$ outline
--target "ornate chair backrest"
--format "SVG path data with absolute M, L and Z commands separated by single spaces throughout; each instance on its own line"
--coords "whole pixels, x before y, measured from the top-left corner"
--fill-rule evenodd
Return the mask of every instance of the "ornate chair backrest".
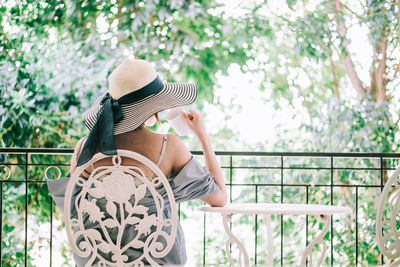
M 64 208 L 65 225 L 68 238 L 74 252 L 79 256 L 85 258 L 89 256 L 89 260 L 85 266 L 142 266 L 146 264 L 158 266 L 154 259 L 163 257 L 168 254 L 175 241 L 177 226 L 177 211 L 174 196 L 170 186 L 164 174 L 151 160 L 135 152 L 124 150 L 118 150 L 116 156 L 108 156 L 98 153 L 87 163 L 77 168 L 72 174 L 65 193 Z M 145 166 L 154 173 L 151 180 L 145 175 L 143 167 L 123 165 L 123 161 L 128 158 Z M 112 157 L 112 165 L 95 167 L 94 163 L 108 157 Z M 165 218 L 163 211 L 167 204 L 171 206 L 171 218 Z M 92 165 L 93 170 L 88 178 L 82 177 L 83 171 Z M 167 196 L 163 198 L 160 193 L 164 187 Z
M 390 262 L 390 266 L 399 266 L 400 262 L 400 231 L 398 225 L 400 217 L 400 167 L 398 167 L 388 180 L 385 185 L 381 193 L 378 206 L 376 218 L 376 237 L 378 246 L 383 255 L 387 257 Z

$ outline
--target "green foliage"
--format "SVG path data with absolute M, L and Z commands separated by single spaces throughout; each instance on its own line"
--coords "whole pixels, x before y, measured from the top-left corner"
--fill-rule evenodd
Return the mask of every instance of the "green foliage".
M 212 88 L 217 70 L 225 71 L 232 62 L 246 64 L 246 51 L 251 48 L 245 43 L 251 41 L 252 35 L 261 29 L 251 27 L 258 22 L 246 17 L 251 23 L 241 23 L 237 21 L 223 19 L 223 13 L 212 14 L 207 10 L 219 8 L 219 4 L 209 1 L 199 3 L 195 2 L 177 1 L 169 3 L 164 1 L 153 1 L 130 3 L 126 1 L 89 1 L 61 2 L 26 1 L 16 4 L 3 5 L 2 10 L 7 23 L 1 29 L 1 72 L 2 84 L 0 108 L 8 111 L 1 119 L 1 130 L 0 134 L 3 146 L 40 147 L 63 147 L 73 145 L 83 132 L 80 121 L 82 113 L 100 92 L 106 90 L 107 85 L 105 79 L 110 71 L 126 56 L 127 51 L 131 51 L 137 57 L 146 59 L 155 63 L 159 72 L 169 80 L 194 80 L 199 84 L 201 98 L 212 100 Z
M 311 138 L 310 143 L 306 144 L 307 149 L 314 152 L 316 147 L 322 151 L 338 151 L 361 152 L 391 152 L 398 150 L 398 145 L 395 141 L 395 135 L 399 129 L 397 124 L 392 119 L 391 113 L 388 111 L 389 106 L 386 102 L 378 104 L 370 100 L 365 99 L 359 104 L 354 104 L 334 98 L 321 108 L 312 108 L 309 110 L 310 122 L 303 124 L 304 129 L 311 134 Z
M 231 110 L 242 111 L 247 107 L 232 103 L 224 107 L 213 93 L 217 74 L 228 75 L 227 69 L 233 64 L 238 64 L 243 72 L 260 73 L 265 77 L 258 89 L 269 93 L 270 98 L 260 99 L 267 105 L 274 105 L 276 112 L 285 112 L 287 106 L 281 104 L 283 100 L 295 109 L 305 108 L 307 112 L 301 127 L 289 139 L 284 136 L 286 129 L 282 123 L 282 140 L 272 147 L 286 151 L 301 147 L 303 151 L 336 151 L 393 152 L 398 150 L 398 127 L 399 109 L 393 98 L 377 103 L 375 85 L 371 85 L 365 97 L 356 99 L 349 91 L 353 90 L 341 61 L 348 53 L 343 47 L 345 38 L 338 33 L 338 23 L 343 20 L 347 26 L 357 25 L 368 29 L 368 41 L 374 53 L 372 61 L 384 58 L 382 46 L 387 38 L 388 49 L 398 49 L 399 10 L 394 1 L 359 1 L 340 1 L 343 5 L 339 13 L 335 13 L 334 1 L 308 1 L 288 0 L 277 9 L 272 1 L 246 1 L 235 4 L 241 15 L 233 15 L 222 2 L 209 0 L 197 2 L 180 0 L 170 1 L 85 0 L 63 1 L 24 0 L 0 2 L 0 138 L 2 147 L 73 147 L 79 138 L 88 134 L 82 123 L 82 115 L 96 98 L 107 89 L 106 77 L 129 53 L 154 63 L 162 78 L 172 81 L 195 81 L 200 87 L 199 107 L 208 102 L 218 106 L 224 114 L 224 128 L 213 135 L 216 148 L 230 150 L 239 148 L 265 150 L 265 141 L 252 145 L 244 144 L 226 122 L 235 118 Z M 39 165 L 61 163 L 61 177 L 68 172 L 69 157 L 32 157 L 29 162 L 38 165 L 25 170 L 26 158 L 14 155 L 6 157 L 2 154 L 1 163 L 17 164 L 11 170 L 13 180 L 22 181 L 27 177 L 39 182 L 28 185 L 28 207 L 36 224 L 47 225 L 50 220 L 51 203 L 43 180 L 46 175 L 57 175 Z M 2 183 L 3 199 L 2 265 L 7 266 L 23 265 L 25 251 L 20 238 L 25 208 L 25 189 L 21 183 Z M 368 204 L 361 208 L 365 214 L 365 232 L 361 234 L 359 253 L 362 264 L 378 264 L 376 247 L 369 248 L 373 226 L 371 212 L 376 192 L 363 192 L 359 201 Z M 354 224 L 352 220 L 350 234 L 339 229 L 333 235 L 335 239 L 335 264 L 355 264 L 354 241 Z M 385 89 L 387 95 L 396 95 L 398 53 L 388 53 L 385 68 Z M 300 238 L 297 223 L 291 218 L 284 220 L 285 238 L 295 233 L 284 262 L 291 265 L 299 255 L 295 244 Z M 236 180 L 245 177 L 249 183 L 277 182 L 281 174 L 274 172 L 230 172 L 227 168 L 227 178 L 231 173 Z M 288 200 L 305 200 L 305 190 L 297 188 L 280 193 L 279 187 L 262 195 L 263 201 L 280 202 L 281 198 Z M 226 256 L 220 249 L 224 242 L 221 234 L 207 236 L 207 251 L 217 251 L 207 256 L 218 264 L 227 264 Z M 322 173 L 316 174 L 289 173 L 301 182 L 329 184 L 329 175 Z M 235 187 L 232 198 L 236 201 L 255 201 L 255 191 L 248 187 Z M 354 192 L 343 189 L 334 200 L 335 204 L 354 205 Z M 326 190 L 311 190 L 312 203 L 329 203 L 330 197 Z M 245 166 L 269 164 L 267 159 L 246 159 L 237 163 Z M 190 202 L 182 213 L 182 220 L 190 219 L 197 202 Z M 363 180 L 356 175 L 345 171 L 334 175 L 338 182 L 350 182 L 345 178 L 353 174 L 355 179 Z M 244 219 L 234 227 L 254 228 L 255 218 Z M 64 244 L 59 246 L 66 266 L 71 253 Z M 299 165 L 323 166 L 324 162 L 314 159 Z M 378 62 L 371 65 L 369 76 L 374 78 Z M 196 254 L 196 262 L 202 262 L 201 255 Z M 280 225 L 276 224 L 275 232 L 280 234 Z M 357 69 L 366 67 L 355 61 Z M 300 77 L 306 77 L 307 82 L 300 82 Z M 369 167 L 376 163 L 366 162 Z
M 293 30 L 296 35 L 296 39 L 295 52 L 302 56 L 306 56 L 317 60 L 326 60 L 330 55 L 334 39 L 335 25 L 332 20 L 332 15 L 333 11 L 331 5 L 322 5 L 318 12 L 306 11 L 303 17 L 297 20 Z

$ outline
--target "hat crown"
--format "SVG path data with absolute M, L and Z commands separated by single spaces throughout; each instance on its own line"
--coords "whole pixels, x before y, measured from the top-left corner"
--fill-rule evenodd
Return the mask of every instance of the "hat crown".
M 118 99 L 125 95 L 138 90 L 142 88 L 153 81 L 157 76 L 157 74 L 153 66 L 148 62 L 144 60 L 136 59 L 125 59 L 110 75 L 108 79 L 109 83 L 109 90 L 110 94 L 114 99 Z

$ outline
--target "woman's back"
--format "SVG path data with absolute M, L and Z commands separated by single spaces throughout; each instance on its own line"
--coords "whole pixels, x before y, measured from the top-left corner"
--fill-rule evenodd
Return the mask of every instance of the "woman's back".
M 159 166 L 162 171 L 168 179 L 174 173 L 178 173 L 187 162 L 191 159 L 191 155 L 187 148 L 183 144 L 180 139 L 173 135 L 167 135 L 167 138 L 162 134 L 155 133 L 143 127 L 139 130 L 115 136 L 115 140 L 117 149 L 124 149 L 136 152 L 143 155 L 148 158 L 156 164 L 159 162 Z M 163 148 L 163 144 L 165 147 L 164 152 L 162 152 Z M 160 162 L 160 157 L 162 157 Z
M 167 135 L 155 133 L 142 126 L 140 129 L 114 136 L 116 147 L 118 149 L 122 149 L 132 151 L 140 154 L 146 157 L 156 164 L 168 179 L 174 174 L 180 173 L 180 171 L 192 157 L 191 153 L 177 136 L 170 134 Z M 150 170 L 146 168 L 141 164 L 130 159 L 125 159 L 122 165 L 137 165 L 142 168 L 145 173 L 150 178 L 152 174 Z M 95 167 L 111 165 L 111 157 L 102 160 L 96 163 Z M 76 146 L 81 150 L 87 138 L 83 138 Z M 76 157 L 71 164 L 71 173 L 74 168 Z M 81 151 L 76 151 L 78 156 Z M 87 169 L 88 173 L 90 173 L 91 169 Z

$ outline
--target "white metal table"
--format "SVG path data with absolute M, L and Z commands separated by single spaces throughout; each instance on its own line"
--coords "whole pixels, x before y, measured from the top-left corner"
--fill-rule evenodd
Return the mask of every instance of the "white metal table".
M 246 249 L 236 236 L 231 231 L 228 223 L 231 222 L 233 214 L 246 214 L 251 215 L 260 214 L 266 216 L 267 236 L 267 245 L 268 253 L 267 266 L 273 266 L 273 248 L 271 222 L 271 215 L 318 215 L 321 221 L 324 225 L 321 231 L 317 234 L 315 239 L 308 244 L 302 256 L 301 266 L 306 266 L 306 260 L 309 255 L 310 257 L 310 264 L 312 265 L 311 253 L 316 244 L 322 245 L 323 250 L 316 266 L 320 266 L 325 256 L 327 247 L 323 238 L 330 227 L 331 221 L 331 216 L 334 214 L 339 214 L 350 213 L 351 209 L 347 207 L 323 205 L 301 204 L 280 204 L 258 203 L 232 203 L 222 207 L 202 206 L 198 208 L 200 211 L 220 213 L 222 215 L 224 228 L 229 237 L 226 243 L 226 250 L 231 266 L 235 266 L 231 255 L 229 249 L 230 244 L 236 244 L 239 249 L 239 265 L 250 266 L 249 258 Z

